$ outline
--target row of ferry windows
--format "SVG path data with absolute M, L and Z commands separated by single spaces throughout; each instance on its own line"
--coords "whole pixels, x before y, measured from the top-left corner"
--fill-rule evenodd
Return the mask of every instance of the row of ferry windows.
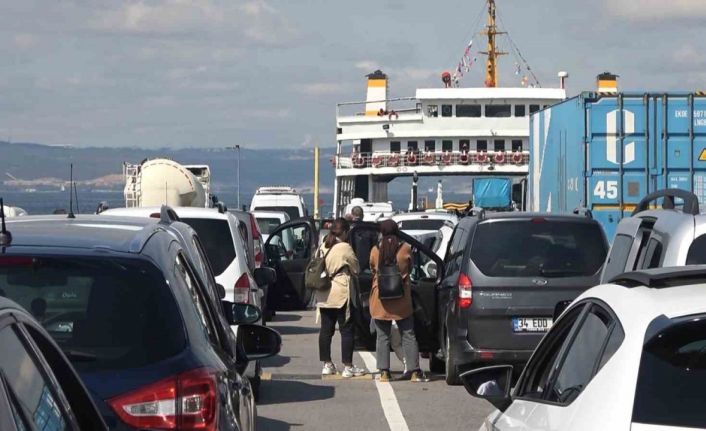
M 506 147 L 506 140 L 500 139 L 496 139 L 491 141 L 487 140 L 479 140 L 475 141 L 475 147 L 471 147 L 471 141 L 466 139 L 462 139 L 458 141 L 458 147 L 454 150 L 454 141 L 450 140 L 442 140 L 440 150 L 444 152 L 457 150 L 458 151 L 473 151 L 490 151 L 523 151 L 523 141 L 519 139 L 507 141 L 510 145 L 510 149 Z M 433 152 L 437 151 L 437 141 L 433 140 L 427 140 L 423 142 L 425 152 Z M 390 153 L 400 153 L 402 145 L 401 141 L 390 141 Z M 406 141 L 406 151 L 419 151 L 419 141 Z
M 505 118 L 513 116 L 513 112 L 515 117 L 524 117 L 526 114 L 526 105 L 519 104 L 513 105 L 508 104 L 498 105 L 464 104 L 452 105 L 444 103 L 441 107 L 441 117 L 453 117 L 455 108 L 455 117 L 465 117 L 478 118 L 482 117 L 491 118 Z M 431 117 L 439 117 L 439 105 L 427 105 L 427 115 Z M 531 114 L 549 106 L 547 105 L 529 104 L 529 113 Z M 483 108 L 486 110 L 483 116 Z

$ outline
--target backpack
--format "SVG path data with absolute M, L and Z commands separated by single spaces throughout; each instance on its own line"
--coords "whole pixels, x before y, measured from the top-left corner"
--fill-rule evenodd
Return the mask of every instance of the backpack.
M 308 289 L 316 291 L 323 291 L 331 289 L 331 276 L 328 272 L 326 266 L 326 258 L 333 248 L 332 246 L 323 256 L 321 248 L 318 249 L 315 256 L 310 260 L 305 269 L 304 277 L 305 287 Z
M 381 300 L 385 300 L 402 298 L 404 295 L 404 285 L 402 277 L 397 264 L 396 255 L 393 264 L 389 265 L 383 264 L 381 260 L 378 263 L 377 275 L 378 277 L 378 295 Z M 377 249 L 381 250 L 382 246 L 382 242 L 381 241 Z M 400 243 L 396 252 L 400 249 L 402 244 Z

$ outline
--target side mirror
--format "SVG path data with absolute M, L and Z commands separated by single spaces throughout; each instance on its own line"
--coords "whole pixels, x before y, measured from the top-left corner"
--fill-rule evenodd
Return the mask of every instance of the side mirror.
M 272 268 L 268 267 L 261 267 L 254 269 L 253 276 L 258 286 L 263 286 L 273 284 L 277 281 L 276 271 Z
M 256 306 L 249 304 L 235 303 L 223 300 L 221 302 L 227 322 L 231 325 L 251 324 L 261 319 L 261 310 Z
M 556 322 L 561 315 L 568 307 L 571 303 L 573 301 L 562 301 L 556 304 L 553 315 L 553 322 Z
M 426 272 L 428 277 L 436 279 L 437 277 L 437 266 L 435 262 L 431 261 L 426 265 Z
M 216 284 L 216 288 L 220 299 L 222 299 L 226 297 L 226 293 L 225 289 L 221 284 L 217 283 Z
M 498 365 L 467 371 L 459 376 L 467 392 L 474 397 L 485 399 L 498 409 L 503 412 L 509 407 L 512 402 L 510 394 L 513 369 L 512 365 Z
M 270 328 L 259 325 L 246 324 L 238 326 L 236 337 L 239 352 L 245 355 L 245 361 L 261 360 L 275 355 L 279 353 L 281 346 L 281 337 L 278 332 Z

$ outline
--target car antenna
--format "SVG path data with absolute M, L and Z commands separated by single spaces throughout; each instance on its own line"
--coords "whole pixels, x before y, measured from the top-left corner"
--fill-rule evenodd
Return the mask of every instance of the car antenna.
M 0 217 L 1 221 L 0 240 L 0 246 L 7 246 L 11 244 L 12 240 L 12 236 L 10 232 L 6 230 L 5 217 L 4 204 L 4 200 L 0 197 Z
M 70 187 L 69 191 L 70 197 L 70 203 L 69 210 L 67 218 L 71 219 L 75 219 L 75 215 L 73 211 L 73 165 L 71 162 L 70 167 Z

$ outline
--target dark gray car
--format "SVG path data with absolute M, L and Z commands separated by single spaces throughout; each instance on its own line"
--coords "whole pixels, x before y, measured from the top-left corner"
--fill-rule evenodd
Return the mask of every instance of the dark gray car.
M 573 300 L 583 291 L 597 284 L 608 247 L 602 227 L 591 217 L 513 212 L 492 214 L 481 211 L 478 215 L 462 219 L 454 230 L 444 262 L 445 269 L 439 295 L 439 321 L 441 350 L 431 361 L 433 371 L 445 370 L 447 384 L 458 384 L 458 374 L 465 369 L 497 363 L 513 363 L 520 370 L 542 337 L 551 326 L 555 308 Z

